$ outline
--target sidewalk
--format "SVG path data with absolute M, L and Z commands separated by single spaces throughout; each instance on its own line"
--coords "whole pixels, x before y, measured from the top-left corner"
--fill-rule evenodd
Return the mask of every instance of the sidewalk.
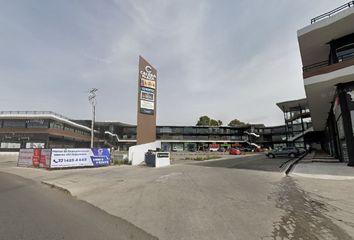
M 292 176 L 297 176 L 311 178 L 319 179 L 336 180 L 354 180 L 354 167 L 347 166 L 347 163 L 339 162 L 339 160 L 334 158 L 327 155 L 322 154 L 310 153 L 296 165 L 292 170 L 289 175 Z

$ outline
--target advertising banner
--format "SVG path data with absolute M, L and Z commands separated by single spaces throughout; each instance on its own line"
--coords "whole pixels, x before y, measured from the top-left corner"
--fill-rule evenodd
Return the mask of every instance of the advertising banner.
M 33 166 L 32 159 L 32 158 L 34 154 L 34 149 L 20 149 L 18 159 L 17 166 L 21 166 L 28 167 Z
M 63 168 L 82 167 L 86 167 L 90 166 L 95 167 L 102 166 L 106 166 L 110 164 L 110 148 L 92 148 L 94 149 L 86 148 L 79 148 L 73 149 L 75 148 L 60 149 L 52 149 L 51 157 L 50 162 L 50 168 Z
M 39 167 L 44 168 L 49 168 L 50 166 L 51 153 L 51 149 L 41 149 L 41 154 L 40 158 Z

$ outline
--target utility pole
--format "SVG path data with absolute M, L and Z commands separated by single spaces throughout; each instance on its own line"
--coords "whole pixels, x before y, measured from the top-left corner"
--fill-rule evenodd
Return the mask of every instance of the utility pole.
M 91 148 L 93 148 L 94 136 L 94 130 L 95 114 L 96 97 L 96 93 L 98 90 L 97 88 L 93 88 L 89 90 L 89 95 L 88 99 L 92 106 L 92 114 L 91 131 Z

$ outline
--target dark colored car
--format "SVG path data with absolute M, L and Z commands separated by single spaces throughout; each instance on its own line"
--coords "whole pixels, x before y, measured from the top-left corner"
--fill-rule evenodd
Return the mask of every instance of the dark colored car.
M 230 148 L 229 150 L 229 154 L 232 155 L 240 155 L 241 153 L 241 151 L 239 149 L 235 148 Z
M 296 157 L 300 155 L 300 152 L 298 148 L 294 147 L 283 147 L 285 148 L 281 148 L 275 149 L 267 153 L 266 156 L 270 158 L 281 157 L 288 157 L 292 158 Z

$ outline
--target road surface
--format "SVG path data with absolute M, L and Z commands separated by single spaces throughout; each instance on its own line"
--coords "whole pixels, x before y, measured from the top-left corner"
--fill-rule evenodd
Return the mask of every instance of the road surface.
M 142 230 L 122 219 L 110 215 L 87 203 L 80 201 L 61 191 L 14 175 L 0 172 L 0 240 L 6 240 L 13 239 L 20 240 L 22 239 L 27 240 L 31 239 L 35 240 L 76 239 L 74 240 L 103 239 L 156 239 Z

